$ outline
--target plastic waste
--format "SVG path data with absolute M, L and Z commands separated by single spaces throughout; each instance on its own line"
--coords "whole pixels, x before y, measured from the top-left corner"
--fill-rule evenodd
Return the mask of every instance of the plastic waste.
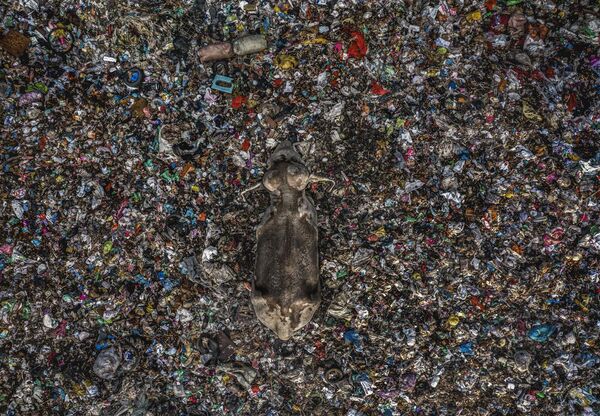
M 240 56 L 257 53 L 262 51 L 267 48 L 267 41 L 264 35 L 248 35 L 235 40 L 233 43 L 233 50 L 236 55 Z

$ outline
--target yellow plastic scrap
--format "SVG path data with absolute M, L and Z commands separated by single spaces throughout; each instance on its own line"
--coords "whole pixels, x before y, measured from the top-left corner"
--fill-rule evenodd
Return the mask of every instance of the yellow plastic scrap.
M 428 78 L 437 77 L 439 75 L 440 71 L 438 69 L 432 68 L 427 71 L 427 74 L 426 74 Z
M 543 119 L 540 115 L 536 113 L 529 103 L 523 101 L 522 106 L 522 111 L 524 116 L 528 119 L 538 121 L 540 122 L 544 120 Z
M 72 383 L 72 389 L 71 389 L 74 395 L 78 397 L 82 397 L 84 396 L 86 392 L 85 390 L 85 386 L 81 384 L 77 384 L 73 382 Z
M 376 230 L 374 234 L 378 236 L 376 237 L 382 238 L 386 236 L 386 231 L 384 227 L 383 226 Z
M 573 398 L 574 399 L 578 399 L 581 405 L 583 406 L 587 406 L 591 403 L 586 396 L 580 390 L 576 388 L 572 388 L 569 392 L 569 396 Z
M 451 315 L 448 320 L 448 324 L 452 327 L 454 327 L 458 325 L 460 321 L 460 318 L 456 315 Z
M 328 40 L 323 37 L 313 37 L 315 38 L 310 38 L 303 41 L 302 40 L 302 45 L 310 45 L 319 44 L 324 45 L 328 43 Z
M 295 68 L 298 64 L 298 60 L 294 56 L 283 54 L 279 54 L 275 59 L 275 63 L 278 67 L 282 69 L 287 70 Z
M 481 11 L 477 10 L 467 14 L 466 18 L 467 22 L 471 23 L 482 20 L 482 16 Z
M 565 258 L 567 261 L 574 262 L 579 262 L 583 257 L 581 253 L 573 253 L 575 254 L 566 255 Z
M 588 313 L 589 312 L 589 308 L 587 306 L 589 305 L 590 301 L 590 297 L 587 295 L 582 295 L 581 298 L 581 300 L 577 299 L 575 299 L 575 303 L 581 308 L 584 313 Z

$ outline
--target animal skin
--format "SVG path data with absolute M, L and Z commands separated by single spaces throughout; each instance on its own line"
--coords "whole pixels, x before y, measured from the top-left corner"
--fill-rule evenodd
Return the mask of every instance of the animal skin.
M 320 304 L 321 293 L 319 273 L 317 214 L 313 204 L 304 191 L 311 181 L 327 180 L 311 176 L 300 156 L 288 140 L 279 144 L 269 160 L 268 167 L 261 184 L 270 194 L 270 205 L 265 212 L 256 231 L 257 244 L 255 270 L 251 299 L 256 315 L 260 322 L 275 332 L 280 339 L 286 340 L 310 321 Z

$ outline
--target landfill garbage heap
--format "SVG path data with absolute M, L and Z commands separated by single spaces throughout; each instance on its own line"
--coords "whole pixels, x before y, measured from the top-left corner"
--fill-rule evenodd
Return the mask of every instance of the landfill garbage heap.
M 14 0 L 0 5 L 0 415 L 477 415 L 590 415 L 599 414 L 600 176 L 600 18 L 599 1 L 518 0 L 368 1 L 350 0 L 222 1 L 200 0 L 62 1 Z M 277 143 L 290 140 L 311 173 L 335 180 L 335 187 L 316 182 L 305 187 L 317 213 L 321 302 L 310 322 L 284 341 L 258 321 L 252 307 L 257 228 L 270 201 L 267 191 L 240 195 L 263 179 Z

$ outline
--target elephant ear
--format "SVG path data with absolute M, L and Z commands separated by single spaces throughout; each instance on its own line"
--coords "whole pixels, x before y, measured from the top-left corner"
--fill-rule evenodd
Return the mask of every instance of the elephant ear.
M 276 192 L 280 189 L 284 182 L 281 176 L 278 171 L 270 171 L 265 174 L 263 181 L 263 186 L 270 192 Z
M 304 166 L 296 164 L 289 164 L 287 168 L 287 182 L 289 186 L 299 191 L 301 191 L 305 189 L 308 183 L 309 175 L 308 170 Z

